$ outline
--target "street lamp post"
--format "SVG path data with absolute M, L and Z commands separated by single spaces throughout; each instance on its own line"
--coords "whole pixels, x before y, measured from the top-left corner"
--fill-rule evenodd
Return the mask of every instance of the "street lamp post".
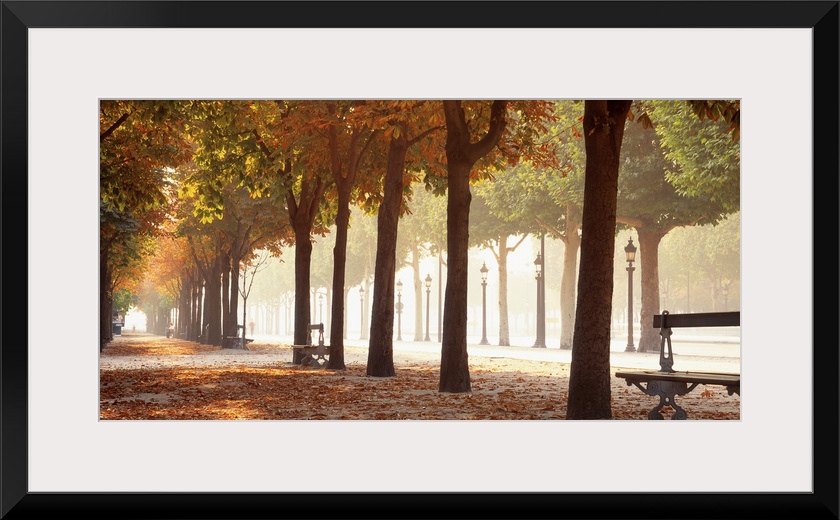
M 628 313 L 627 317 L 628 327 L 628 340 L 625 352 L 635 352 L 636 350 L 633 339 L 633 272 L 635 269 L 633 265 L 637 248 L 633 244 L 631 236 L 628 245 L 624 248 L 628 265 L 626 269 L 628 273 Z
M 401 314 L 403 309 L 403 305 L 401 302 L 402 282 L 398 280 L 396 285 L 397 293 L 398 300 L 395 307 L 397 313 L 398 321 L 398 332 L 397 341 L 402 341 L 401 334 Z
M 430 274 L 427 274 L 427 277 L 425 279 L 425 283 L 427 294 L 426 324 L 426 333 L 424 341 L 431 341 L 429 334 L 429 321 L 430 299 L 430 289 L 432 281 Z
M 364 328 L 364 315 L 365 311 L 364 306 L 364 287 L 360 286 L 359 292 L 360 298 L 360 339 L 365 339 Z
M 482 338 L 479 345 L 489 345 L 486 329 L 486 311 L 487 307 L 486 296 L 486 292 L 488 269 L 484 262 L 480 270 L 481 275 L 482 293 Z
M 540 253 L 538 253 L 534 262 L 535 266 L 535 278 L 537 282 L 537 295 L 536 318 L 536 340 L 533 347 L 538 348 L 545 348 L 544 324 L 545 320 L 544 315 L 544 300 L 542 296 L 542 289 L 543 261 Z

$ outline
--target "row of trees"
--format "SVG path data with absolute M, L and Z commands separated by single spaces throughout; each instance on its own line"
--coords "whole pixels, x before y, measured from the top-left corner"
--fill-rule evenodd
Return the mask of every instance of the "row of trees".
M 740 276 L 740 218 L 736 213 L 718 224 L 677 228 L 664 237 L 658 249 L 660 306 L 673 312 L 706 312 L 723 310 L 726 302 L 737 308 Z M 488 334 L 492 343 L 510 345 L 512 336 L 529 335 L 535 318 L 524 316 L 534 305 L 534 260 L 539 251 L 539 235 L 523 235 L 502 237 L 512 248 L 500 263 L 496 254 L 480 245 L 470 248 L 470 284 L 468 292 L 471 321 L 480 324 L 481 294 L 479 268 L 484 261 L 489 270 L 487 294 L 488 302 Z M 402 285 L 401 303 L 405 306 L 401 320 L 402 335 L 405 340 L 424 341 L 426 288 L 423 282 L 424 276 L 431 275 L 431 331 L 436 340 L 440 339 L 441 280 L 446 280 L 445 249 L 442 264 L 438 258 L 438 249 L 431 241 L 412 238 L 421 230 L 444 225 L 445 207 L 439 204 L 443 200 L 415 185 L 414 203 L 427 200 L 418 210 L 400 220 L 397 256 L 397 278 Z M 349 231 L 345 286 L 343 296 L 346 303 L 344 337 L 360 338 L 360 322 L 369 323 L 369 289 L 373 282 L 376 217 L 354 210 Z M 255 312 L 273 321 L 270 330 L 257 318 L 257 331 L 273 334 L 292 334 L 278 331 L 276 323 L 290 321 L 286 315 L 294 295 L 293 248 L 285 248 L 282 257 L 257 277 L 251 297 L 249 314 Z M 324 312 L 323 303 L 330 307 L 332 299 L 332 254 L 335 233 L 331 231 L 324 236 L 315 238 L 310 269 L 313 295 L 322 294 L 316 306 L 314 299 L 309 312 L 314 320 L 329 324 L 329 312 Z M 561 279 L 565 245 L 548 232 L 545 242 L 545 254 L 542 258 L 548 311 L 552 318 L 554 337 L 547 346 L 559 348 Z M 613 304 L 613 325 L 625 319 L 627 296 L 627 278 L 624 248 L 630 238 L 638 240 L 633 229 L 619 231 L 616 237 Z M 481 199 L 475 196 L 471 208 L 471 241 L 479 242 L 484 215 L 481 211 Z M 638 323 L 640 304 L 640 276 L 633 277 L 635 298 L 634 313 Z M 367 339 L 367 328 L 362 328 L 361 339 Z M 506 303 L 507 311 L 501 312 L 500 303 Z
M 509 246 L 506 239 L 531 229 L 563 239 L 567 252 L 563 272 L 563 324 L 573 351 L 569 418 L 609 418 L 609 329 L 614 243 L 617 227 L 632 226 L 639 232 L 644 313 L 658 310 L 657 268 L 656 249 L 663 236 L 674 227 L 715 222 L 738 207 L 738 148 L 726 131 L 738 131 L 738 102 L 524 101 L 419 101 L 102 101 L 100 123 L 102 198 L 102 344 L 110 340 L 110 314 L 117 281 L 144 264 L 152 246 L 170 261 L 153 263 L 148 274 L 161 294 L 179 306 L 178 332 L 217 345 L 236 328 L 239 279 L 257 249 L 279 252 L 285 244 L 295 246 L 295 343 L 304 343 L 308 333 L 312 239 L 334 225 L 332 294 L 346 296 L 346 261 L 351 204 L 378 216 L 367 375 L 393 377 L 394 273 L 403 256 L 397 257 L 400 215 L 415 209 L 412 186 L 419 183 L 446 202 L 446 234 L 439 239 L 423 238 L 445 256 L 447 269 L 439 391 L 470 392 L 466 347 L 468 250 L 475 242 L 470 225 L 471 201 L 485 190 L 511 194 L 511 200 L 484 195 L 489 214 L 514 230 L 500 229 L 485 245 L 493 248 L 501 266 Z M 331 369 L 344 369 L 343 342 L 345 296 L 331 298 Z M 576 304 L 573 289 L 578 244 L 580 263 Z M 622 145 L 642 153 L 621 155 Z M 643 124 L 630 126 L 624 136 L 628 118 Z M 491 222 L 490 216 L 474 221 L 483 225 Z

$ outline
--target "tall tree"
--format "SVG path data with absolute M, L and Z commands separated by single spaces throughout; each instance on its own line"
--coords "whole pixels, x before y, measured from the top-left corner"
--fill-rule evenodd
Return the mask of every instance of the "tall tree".
M 498 143 L 505 128 L 507 102 L 499 100 L 493 102 L 484 134 L 475 143 L 467 119 L 462 100 L 443 100 L 443 106 L 446 123 L 447 193 L 447 233 L 448 271 L 444 309 L 439 392 L 465 393 L 471 391 L 466 343 L 467 327 L 467 304 L 466 289 L 468 281 L 469 218 L 471 196 L 470 191 L 470 174 L 474 164 L 492 150 Z
M 625 124 L 632 102 L 624 100 L 586 100 L 584 111 L 584 134 L 586 154 L 586 164 L 579 286 L 567 412 L 567 419 L 611 419 L 609 372 L 610 323 L 613 281 L 613 260 L 619 159 Z M 740 117 L 739 102 L 713 100 L 709 101 L 689 101 L 699 118 L 723 119 L 729 126 L 727 130 L 737 139 Z M 640 120 L 650 125 L 650 118 L 643 113 Z
M 337 209 L 335 221 L 336 236 L 333 257 L 333 290 L 330 337 L 331 347 L 327 369 L 345 369 L 343 338 L 345 299 L 345 269 L 347 257 L 347 239 L 350 220 L 350 198 L 365 157 L 376 132 L 362 117 L 354 117 L 354 114 L 365 102 L 339 102 L 329 101 L 325 103 L 327 125 L 326 132 L 328 147 L 330 169 L 337 193 Z
M 444 307 L 440 383 L 440 392 L 464 393 L 471 391 L 466 344 L 468 260 L 469 236 L 470 184 L 473 174 L 477 177 L 483 172 L 501 169 L 503 163 L 513 165 L 521 159 L 530 159 L 539 165 L 557 164 L 552 145 L 540 141 L 540 137 L 547 131 L 546 123 L 553 120 L 553 101 L 522 101 L 510 102 L 501 100 L 469 102 L 454 100 L 443 100 L 443 109 L 446 123 L 447 197 L 447 278 Z M 482 164 L 473 172 L 473 167 L 481 160 Z
M 586 160 L 578 297 L 572 353 L 567 412 L 567 419 L 612 419 L 610 403 L 610 326 L 613 285 L 613 257 L 620 152 L 626 118 L 632 102 L 628 100 L 586 100 L 583 124 L 585 140 Z
M 382 201 L 378 210 L 378 223 L 374 292 L 367 366 L 367 375 L 379 377 L 393 377 L 395 373 L 393 359 L 394 302 L 398 224 L 408 186 L 414 175 L 406 171 L 406 158 L 410 148 L 418 144 L 436 130 L 442 129 L 442 125 L 435 125 L 434 112 L 430 112 L 435 104 L 428 102 L 390 102 L 383 106 L 378 119 L 385 128 L 384 135 L 387 139 L 388 151 Z M 428 152 L 432 147 L 422 147 L 422 151 Z M 432 123 L 426 123 L 431 118 Z M 418 120 L 425 122 L 418 124 Z

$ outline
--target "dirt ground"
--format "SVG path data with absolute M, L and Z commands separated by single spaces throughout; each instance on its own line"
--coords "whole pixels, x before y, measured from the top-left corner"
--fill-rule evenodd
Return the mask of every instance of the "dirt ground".
M 367 348 L 345 346 L 346 370 L 337 371 L 293 365 L 290 345 L 253 342 L 247 350 L 227 349 L 153 335 L 128 333 L 115 338 L 100 355 L 100 420 L 542 420 L 565 419 L 569 374 L 569 364 L 500 357 L 469 356 L 472 393 L 466 394 L 438 393 L 439 353 L 394 351 L 396 378 L 366 377 Z M 689 420 L 740 420 L 740 397 L 719 386 L 702 386 L 675 401 L 687 411 Z M 613 419 L 646 420 L 648 413 L 659 401 L 613 377 L 611 392 Z M 671 409 L 665 407 L 662 414 L 670 419 Z

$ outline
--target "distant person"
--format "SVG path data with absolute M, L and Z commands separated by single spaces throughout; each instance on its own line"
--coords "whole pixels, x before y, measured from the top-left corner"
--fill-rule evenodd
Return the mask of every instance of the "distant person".
M 250 333 L 253 337 L 255 324 L 253 320 L 249 322 Z

